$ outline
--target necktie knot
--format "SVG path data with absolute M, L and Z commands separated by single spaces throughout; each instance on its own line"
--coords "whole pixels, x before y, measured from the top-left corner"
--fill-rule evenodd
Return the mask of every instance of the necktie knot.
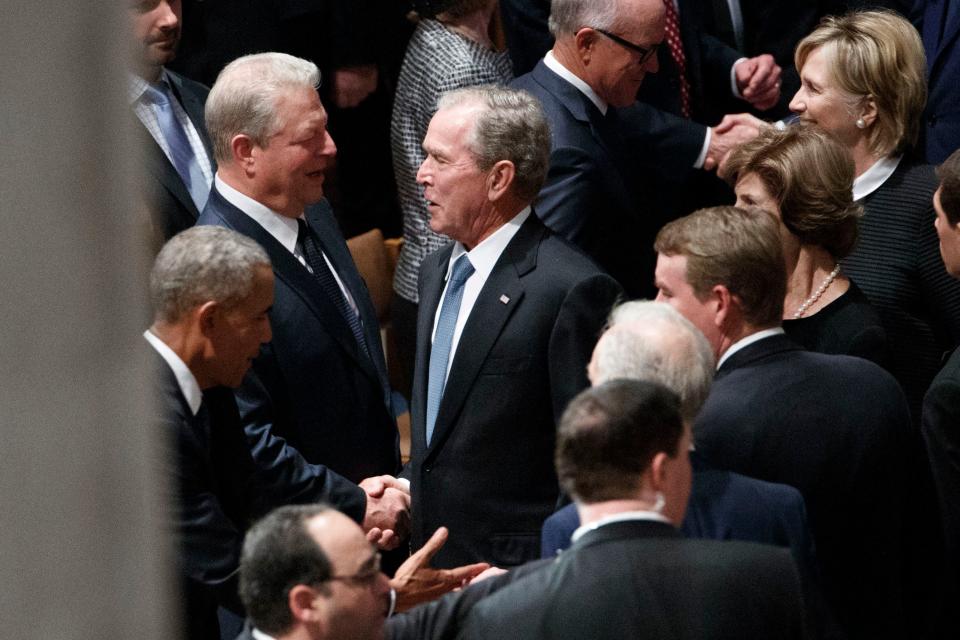
M 463 253 L 454 263 L 450 279 L 449 287 L 454 288 L 458 288 L 462 286 L 469 277 L 473 274 L 475 270 L 467 255 Z
M 151 104 L 163 107 L 169 106 L 170 102 L 167 85 L 163 82 L 158 84 L 148 84 L 143 96 L 145 101 Z

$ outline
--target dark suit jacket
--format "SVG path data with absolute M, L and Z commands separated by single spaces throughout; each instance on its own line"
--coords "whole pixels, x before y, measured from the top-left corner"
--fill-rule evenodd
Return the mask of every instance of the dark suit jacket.
M 654 260 L 652 243 L 660 222 L 655 207 L 649 207 L 643 173 L 623 142 L 620 119 L 616 109 L 609 109 L 606 118 L 587 97 L 540 62 L 531 73 L 516 79 L 511 86 L 526 90 L 539 99 L 550 123 L 552 136 L 550 167 L 546 182 L 537 199 L 536 211 L 549 228 L 578 245 L 622 285 L 630 297 L 651 296 Z
M 733 539 L 789 547 L 798 563 L 812 572 L 814 567 L 813 547 L 808 528 L 805 505 L 799 492 L 791 486 L 761 481 L 731 472 L 710 467 L 697 452 L 690 453 L 694 473 L 691 493 L 685 518 L 681 530 L 686 537 L 721 540 Z M 570 504 L 550 516 L 544 523 L 541 540 L 541 554 L 543 558 L 552 557 L 570 546 L 572 533 L 581 525 L 575 505 Z
M 801 491 L 807 504 L 825 596 L 840 624 L 851 637 L 895 637 L 902 632 L 902 592 L 904 496 L 909 487 L 911 474 L 897 470 L 910 467 L 910 418 L 904 395 L 893 378 L 872 362 L 852 357 L 806 352 L 783 335 L 764 338 L 733 354 L 719 369 L 710 395 L 695 425 L 698 451 L 714 465 L 765 480 L 792 485 Z
M 956 350 L 931 385 L 925 397 L 923 408 L 922 430 L 926 443 L 934 482 L 937 490 L 946 556 L 944 581 L 943 608 L 950 621 L 944 620 L 945 626 L 956 630 L 960 621 L 960 616 L 955 605 L 960 594 L 960 350 Z
M 391 414 L 377 319 L 368 295 L 325 200 L 307 209 L 306 220 L 316 234 L 324 251 L 358 305 L 373 362 L 361 352 L 345 320 L 316 280 L 301 263 L 254 220 L 226 201 L 215 188 L 197 224 L 212 224 L 231 228 L 256 240 L 270 256 L 275 276 L 274 304 L 270 312 L 273 340 L 264 346 L 236 395 L 242 417 L 257 463 L 283 476 L 286 470 L 307 463 L 326 466 L 353 482 L 375 475 L 396 473 L 399 467 L 398 434 Z M 360 488 L 339 481 L 341 492 L 354 495 L 360 509 L 345 512 L 361 522 L 364 500 Z
M 251 456 L 231 390 L 215 387 L 204 392 L 201 412 L 193 415 L 169 366 L 152 350 L 159 386 L 157 423 L 171 452 L 163 458 L 174 495 L 170 501 L 175 507 L 171 528 L 177 541 L 177 563 L 180 570 L 184 618 L 188 637 L 192 640 L 206 640 L 219 637 L 217 615 L 218 605 L 242 617 L 243 610 L 236 593 L 237 570 L 244 533 L 250 523 L 281 504 L 328 502 L 348 511 L 363 511 L 363 499 L 357 505 L 339 497 L 328 475 L 305 468 L 289 473 L 281 484 L 271 484 L 276 480 L 257 468 Z
M 960 146 L 960 92 L 956 81 L 960 74 L 960 12 L 948 23 L 944 22 L 943 6 L 949 0 L 918 0 L 914 12 L 915 24 L 923 39 L 927 61 L 928 83 L 928 95 L 922 131 L 921 149 L 925 149 L 926 161 L 931 164 L 939 164 Z
M 177 233 L 193 226 L 198 218 L 199 212 L 180 176 L 161 148 L 138 119 L 136 127 L 141 135 L 146 173 L 146 203 L 154 225 L 165 241 Z M 172 88 L 203 142 L 208 157 L 216 169 L 211 145 L 205 124 L 204 113 L 205 102 L 209 91 L 205 86 L 174 72 L 167 70 Z
M 572 548 L 561 554 L 555 563 L 497 592 L 476 605 L 468 617 L 461 638 L 590 639 L 639 638 L 701 639 L 800 638 L 804 636 L 804 607 L 797 574 L 788 551 L 750 543 L 684 539 L 668 524 L 646 521 L 629 521 L 606 525 L 585 534 Z
M 556 504 L 558 489 L 553 463 L 556 421 L 570 399 L 587 385 L 585 367 L 608 312 L 621 290 L 614 281 L 583 255 L 547 230 L 532 213 L 505 249 L 486 282 L 468 318 L 453 359 L 430 446 L 426 446 L 425 425 L 428 370 L 433 322 L 443 288 L 453 244 L 427 257 L 421 266 L 417 351 L 412 402 L 412 459 L 405 473 L 411 480 L 413 518 L 412 545 L 417 549 L 440 524 L 450 528 L 450 539 L 434 558 L 437 566 L 453 566 L 484 560 L 508 567 L 538 557 L 540 525 Z

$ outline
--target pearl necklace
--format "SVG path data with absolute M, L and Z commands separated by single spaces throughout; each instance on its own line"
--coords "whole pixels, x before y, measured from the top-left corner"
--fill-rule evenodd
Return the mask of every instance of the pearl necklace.
M 808 308 L 816 302 L 822 296 L 839 274 L 841 265 L 837 264 L 831 272 L 813 293 L 797 310 L 793 316 L 794 320 L 801 318 Z

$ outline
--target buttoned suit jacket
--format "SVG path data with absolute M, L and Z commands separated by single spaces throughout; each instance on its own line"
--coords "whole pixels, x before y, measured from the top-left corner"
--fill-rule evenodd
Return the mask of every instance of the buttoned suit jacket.
M 788 550 L 742 542 L 685 539 L 669 524 L 647 521 L 625 521 L 590 530 L 552 564 L 498 591 L 473 607 L 460 638 L 467 640 L 485 638 L 564 639 L 568 638 L 617 639 L 623 638 L 704 639 L 804 638 L 804 608 L 798 575 Z
M 165 240 L 195 224 L 200 213 L 177 171 L 161 148 L 137 118 L 137 127 L 141 135 L 145 169 L 146 205 L 150 213 L 153 224 Z M 216 166 L 204 118 L 205 101 L 209 92 L 208 88 L 175 72 L 166 70 L 172 89 L 200 137 L 214 170 Z
M 555 423 L 569 400 L 587 385 L 585 366 L 610 308 L 621 291 L 616 282 L 573 247 L 553 234 L 532 213 L 508 244 L 484 284 L 463 329 L 452 362 L 429 447 L 425 435 L 427 386 L 434 319 L 444 287 L 452 243 L 427 257 L 420 270 L 417 354 L 411 406 L 412 428 L 411 460 L 404 474 L 411 479 L 413 548 L 419 548 L 439 525 L 448 526 L 451 536 L 435 557 L 436 566 L 447 567 L 483 560 L 509 567 L 538 557 L 540 524 L 554 508 L 559 492 L 553 462 Z
M 657 208 L 651 205 L 643 173 L 623 143 L 623 132 L 617 110 L 610 109 L 606 118 L 585 95 L 545 66 L 541 60 L 532 72 L 514 80 L 511 86 L 526 90 L 540 100 L 551 127 L 551 145 L 550 166 L 546 181 L 537 198 L 535 209 L 546 225 L 581 248 L 622 285 L 630 297 L 652 296 L 653 267 L 655 259 L 652 243 L 660 222 L 656 217 Z
M 920 148 L 925 150 L 926 161 L 931 164 L 939 164 L 960 146 L 960 91 L 955 80 L 960 76 L 960 12 L 956 12 L 951 22 L 945 24 L 942 11 L 944 0 L 918 0 L 914 13 L 914 22 L 923 39 L 927 62 L 928 90 L 923 126 L 921 126 L 922 140 Z M 937 47 L 935 38 L 942 28 L 942 36 Z
M 371 359 L 361 352 L 348 324 L 313 275 L 284 247 L 259 224 L 230 203 L 214 188 L 198 224 L 213 224 L 233 229 L 257 241 L 269 255 L 275 276 L 274 303 L 269 313 L 273 339 L 263 347 L 235 396 L 257 464 L 283 475 L 284 470 L 301 466 L 305 462 L 333 469 L 340 491 L 362 497 L 361 490 L 352 484 L 371 476 L 397 473 L 399 466 L 398 434 L 391 412 L 377 318 L 368 294 L 325 200 L 306 209 L 305 218 L 358 307 Z M 363 517 L 363 509 L 346 512 L 359 522 Z
M 754 477 L 797 487 L 806 501 L 825 596 L 843 630 L 851 637 L 897 637 L 903 631 L 901 582 L 904 558 L 905 495 L 913 473 L 896 471 L 909 466 L 912 439 L 910 417 L 904 394 L 890 374 L 873 363 L 859 358 L 806 352 L 783 334 L 764 338 L 734 353 L 722 364 L 695 427 L 698 451 L 713 465 Z

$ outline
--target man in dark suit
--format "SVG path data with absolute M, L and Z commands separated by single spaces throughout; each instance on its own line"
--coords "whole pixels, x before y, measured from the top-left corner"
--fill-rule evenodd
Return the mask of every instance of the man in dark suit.
M 349 514 L 375 535 L 389 529 L 381 544 L 394 547 L 406 526 L 408 499 L 404 486 L 391 478 L 368 483 L 363 479 L 394 474 L 399 468 L 398 436 L 392 413 L 377 319 L 365 286 L 358 273 L 323 196 L 324 172 L 337 151 L 326 130 L 326 115 L 316 90 L 320 74 L 313 63 L 284 54 L 272 53 L 243 57 L 224 68 L 207 101 L 207 122 L 219 166 L 211 196 L 198 222 L 228 227 L 255 239 L 269 254 L 275 277 L 275 300 L 269 315 L 273 338 L 256 359 L 236 398 L 256 462 L 280 479 L 302 467 L 322 464 L 351 482 L 340 484 L 340 490 L 353 495 L 360 508 Z M 390 485 L 383 493 L 371 489 L 383 487 L 384 480 Z
M 957 2 L 946 0 L 917 0 L 913 13 L 914 23 L 921 35 L 926 55 L 928 79 L 928 93 L 926 109 L 924 115 L 924 125 L 921 129 L 927 163 L 936 164 L 943 162 L 955 149 L 960 148 L 960 93 L 956 81 L 960 73 L 960 7 Z
M 549 150 L 549 129 L 542 110 L 529 94 L 500 87 L 481 87 L 445 95 L 422 143 L 428 156 L 418 172 L 431 217 L 430 228 L 456 241 L 427 257 L 420 270 L 417 354 L 413 389 L 411 462 L 403 474 L 410 479 L 413 502 L 413 547 L 419 547 L 440 520 L 451 530 L 450 543 L 437 555 L 439 567 L 483 559 L 509 567 L 538 556 L 540 524 L 554 507 L 559 494 L 552 462 L 555 422 L 568 400 L 587 384 L 585 370 L 591 348 L 621 287 L 587 258 L 547 229 L 529 207 L 546 174 Z
M 824 594 L 844 632 L 851 637 L 902 637 L 904 626 L 901 580 L 905 562 L 903 531 L 906 492 L 912 489 L 913 475 L 896 472 L 911 459 L 910 417 L 902 391 L 890 375 L 874 364 L 858 358 L 807 353 L 784 336 L 780 324 L 786 283 L 777 221 L 764 211 L 721 207 L 702 210 L 666 225 L 656 239 L 658 299 L 670 303 L 704 333 L 720 359 L 714 385 L 695 425 L 698 451 L 715 465 L 764 480 L 792 485 L 802 492 L 808 506 Z
M 214 171 L 213 156 L 204 122 L 204 105 L 208 90 L 204 86 L 164 68 L 175 56 L 181 33 L 180 0 L 149 0 L 131 4 L 128 10 L 134 45 L 133 68 L 129 81 L 129 97 L 132 109 L 141 127 L 146 173 L 144 202 L 151 215 L 152 223 L 158 236 L 165 240 L 194 224 L 207 199 Z
M 734 142 L 749 132 L 736 126 L 722 135 L 711 135 L 706 127 L 663 110 L 664 105 L 636 101 L 647 73 L 656 73 L 664 58 L 665 6 L 662 0 L 554 0 L 550 25 L 556 39 L 552 50 L 530 73 L 515 79 L 513 86 L 532 92 L 543 104 L 553 131 L 550 173 L 536 203 L 538 214 L 551 229 L 577 244 L 620 282 L 631 297 L 650 295 L 654 257 L 648 243 L 676 205 L 661 185 L 648 184 L 653 173 L 683 179 L 691 168 L 721 160 Z M 609 20 L 610 11 L 617 12 L 616 33 L 600 26 L 600 21 Z M 741 65 L 744 69 L 759 69 L 756 59 Z M 730 65 L 725 66 L 724 80 L 730 82 Z M 759 83 L 757 91 L 762 91 L 769 79 Z M 733 51 L 730 64 L 737 58 Z
M 960 350 L 954 350 L 925 395 L 922 418 L 922 430 L 926 442 L 934 483 L 937 489 L 945 550 L 945 566 L 942 599 L 942 628 L 956 630 L 960 624 L 960 617 L 955 606 L 960 593 L 960 405 Z M 954 151 L 937 170 L 941 182 L 933 201 L 937 216 L 935 224 L 940 241 L 941 254 L 948 273 L 955 278 L 960 278 L 960 151 Z
M 612 313 L 606 330 L 595 347 L 587 372 L 592 385 L 615 379 L 637 379 L 660 383 L 680 395 L 683 420 L 692 425 L 708 395 L 715 367 L 715 357 L 703 334 L 668 304 L 645 301 L 631 301 L 619 305 Z M 812 543 L 807 527 L 806 512 L 802 496 L 793 487 L 758 480 L 712 467 L 694 449 L 690 454 L 693 471 L 692 491 L 681 530 L 688 538 L 735 539 L 789 547 L 802 570 L 809 575 L 815 575 Z M 580 525 L 575 505 L 567 505 L 545 521 L 542 536 L 542 557 L 549 557 L 570 546 L 572 533 Z
M 684 539 L 676 529 L 683 517 L 690 486 L 689 448 L 692 434 L 681 418 L 679 397 L 656 383 L 620 379 L 588 389 L 573 400 L 560 422 L 556 457 L 558 475 L 565 491 L 573 497 L 584 526 L 576 532 L 573 546 L 548 566 L 482 600 L 471 610 L 461 639 L 509 637 L 535 639 L 648 637 L 657 638 L 804 638 L 804 608 L 797 571 L 787 550 L 743 542 Z
M 358 518 L 363 514 L 363 501 L 337 487 L 348 482 L 325 469 L 290 473 L 280 483 L 258 472 L 247 445 L 230 388 L 238 386 L 260 348 L 272 338 L 267 313 L 273 301 L 273 280 L 268 256 L 255 242 L 233 231 L 216 227 L 203 227 L 187 230 L 168 242 L 158 256 L 151 275 L 151 294 L 156 320 L 144 336 L 155 351 L 161 387 L 158 422 L 173 451 L 168 462 L 176 510 L 174 530 L 178 539 L 178 563 L 182 578 L 186 627 L 190 638 L 216 637 L 218 604 L 242 616 L 236 592 L 236 572 L 244 531 L 250 522 L 278 504 L 326 500 Z

